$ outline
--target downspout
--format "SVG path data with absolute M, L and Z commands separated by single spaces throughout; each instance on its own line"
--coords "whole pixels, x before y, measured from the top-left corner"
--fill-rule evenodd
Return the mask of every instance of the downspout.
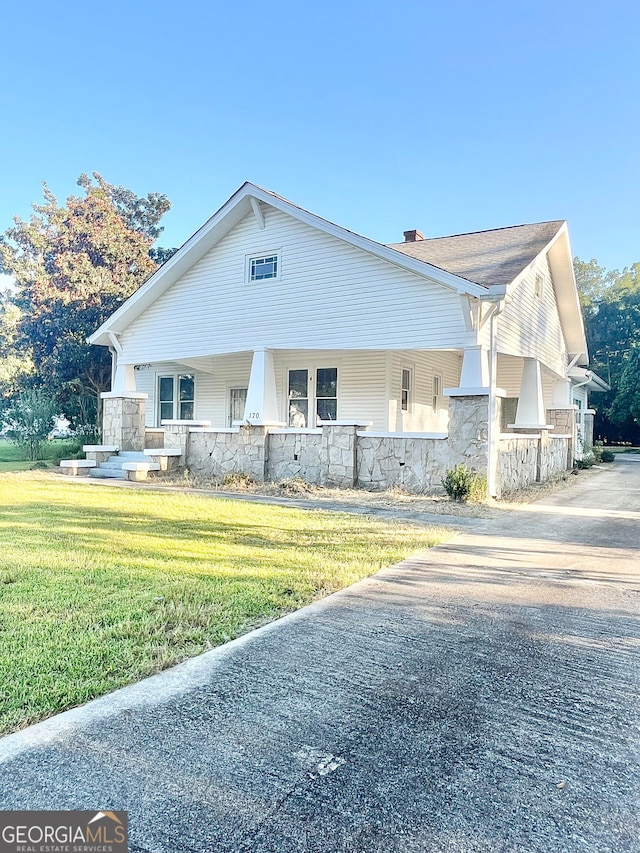
M 497 408 L 496 390 L 497 368 L 497 355 L 496 322 L 498 316 L 505 308 L 506 300 L 502 298 L 491 306 L 489 317 L 490 323 L 490 344 L 489 375 L 490 381 L 489 394 L 488 445 L 487 472 L 487 489 L 489 497 L 495 497 L 498 491 L 497 486 L 498 439 L 499 433 L 496 422 Z

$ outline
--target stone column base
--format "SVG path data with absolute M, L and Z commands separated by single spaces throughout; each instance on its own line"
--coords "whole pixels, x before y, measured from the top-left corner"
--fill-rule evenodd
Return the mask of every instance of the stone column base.
M 120 395 L 109 392 L 102 395 L 103 403 L 103 445 L 115 445 L 122 451 L 140 451 L 144 450 L 145 434 L 145 402 L 147 398 L 147 394 L 133 393 Z

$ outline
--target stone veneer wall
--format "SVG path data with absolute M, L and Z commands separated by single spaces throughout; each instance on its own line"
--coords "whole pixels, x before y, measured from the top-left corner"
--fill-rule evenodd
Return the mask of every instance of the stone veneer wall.
M 124 451 L 143 451 L 145 444 L 145 397 L 119 397 L 103 396 L 103 425 L 102 430 L 103 444 L 115 446 Z
M 323 440 L 322 431 L 313 432 L 305 431 L 296 432 L 274 431 L 269 434 L 269 447 L 267 467 L 267 475 L 269 480 L 277 481 L 299 477 L 312 484 L 319 485 L 322 481 L 322 471 L 323 465 L 322 456 Z
M 268 427 L 251 426 L 233 430 L 216 431 L 207 429 L 192 430 L 189 434 L 187 457 L 187 466 L 189 471 L 198 475 L 221 479 L 227 474 L 234 473 L 246 474 L 257 482 L 263 482 L 267 477 L 267 451 Z
M 450 465 L 464 463 L 466 467 L 486 476 L 488 465 L 488 425 L 489 415 L 488 396 L 452 396 L 449 400 L 449 433 L 448 437 Z
M 399 487 L 413 493 L 426 493 L 441 490 L 441 479 L 445 474 L 447 469 L 454 464 L 447 439 L 405 437 L 401 435 L 371 436 L 361 433 L 358 438 L 357 459 L 357 484 L 364 488 L 376 490 Z
M 499 441 L 498 481 L 499 497 L 517 492 L 531 485 L 537 481 L 538 469 L 538 452 L 539 438 L 513 434 L 508 436 L 502 435 Z
M 539 469 L 539 481 L 544 482 L 558 477 L 572 466 L 574 460 L 569 456 L 572 444 L 570 435 L 556 435 L 552 434 L 543 435 L 541 439 Z

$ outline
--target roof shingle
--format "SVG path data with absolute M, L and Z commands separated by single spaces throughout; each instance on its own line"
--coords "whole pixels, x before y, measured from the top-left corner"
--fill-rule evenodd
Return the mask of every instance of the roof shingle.
M 451 236 L 399 243 L 388 244 L 388 247 L 484 286 L 509 284 L 544 248 L 557 233 L 564 221 L 558 220 Z

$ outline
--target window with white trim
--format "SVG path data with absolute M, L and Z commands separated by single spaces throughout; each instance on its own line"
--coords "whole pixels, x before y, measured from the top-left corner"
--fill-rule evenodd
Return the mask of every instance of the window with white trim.
M 338 372 L 337 367 L 310 369 L 305 368 L 288 370 L 288 408 L 287 419 L 289 427 L 300 428 L 314 427 L 324 422 L 336 421 L 337 417 L 337 380 Z
M 440 401 L 442 390 L 442 377 L 438 374 L 434 374 L 432 380 L 432 408 L 433 412 L 437 412 L 440 406 Z
M 160 423 L 164 420 L 194 420 L 195 411 L 195 380 L 193 374 L 173 374 L 158 377 L 158 422 Z
M 410 411 L 412 403 L 412 370 L 409 368 L 403 368 L 401 378 L 401 411 Z
M 279 279 L 280 275 L 280 251 L 267 253 L 258 255 L 247 256 L 247 278 L 248 282 L 255 282 L 273 279 Z

